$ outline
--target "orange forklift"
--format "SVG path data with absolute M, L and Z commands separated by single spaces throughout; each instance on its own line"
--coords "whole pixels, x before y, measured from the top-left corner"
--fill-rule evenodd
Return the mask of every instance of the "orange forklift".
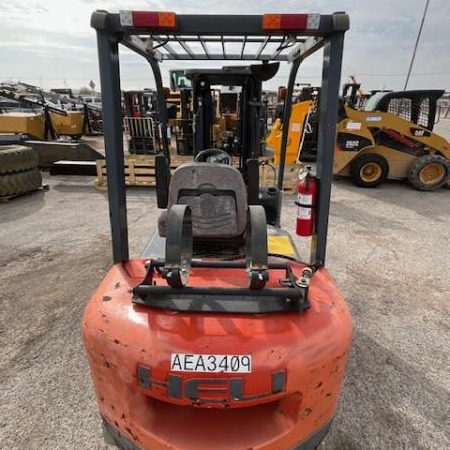
M 124 450 L 251 450 L 316 450 L 330 428 L 337 409 L 354 327 L 347 307 L 325 263 L 333 158 L 344 35 L 350 25 L 346 13 L 318 14 L 213 15 L 179 15 L 172 12 L 125 11 L 115 14 L 97 10 L 90 21 L 97 34 L 101 81 L 110 215 L 114 264 L 86 306 L 83 321 L 83 336 L 106 441 Z M 250 95 L 241 105 L 251 111 L 241 129 L 250 136 L 235 168 L 229 154 L 219 149 L 203 148 L 207 140 L 196 139 L 193 162 L 181 165 L 171 174 L 167 138 L 162 152 L 156 156 L 158 207 L 162 210 L 157 229 L 139 258 L 129 258 L 119 70 L 119 43 L 147 59 L 154 74 L 160 111 L 165 111 L 160 62 L 166 60 L 237 60 L 265 65 L 271 62 L 290 62 L 290 71 L 283 122 L 289 124 L 295 80 L 301 61 L 323 48 L 323 62 L 317 174 L 304 173 L 299 185 L 297 228 L 310 237 L 310 256 L 300 255 L 289 233 L 280 226 L 284 166 L 289 126 L 284 127 L 277 184 L 268 188 L 259 185 L 257 129 L 260 98 Z M 276 206 L 273 224 L 268 223 L 266 212 Z M 298 224 L 310 224 L 309 233 Z M 162 116 L 164 134 L 167 117 Z

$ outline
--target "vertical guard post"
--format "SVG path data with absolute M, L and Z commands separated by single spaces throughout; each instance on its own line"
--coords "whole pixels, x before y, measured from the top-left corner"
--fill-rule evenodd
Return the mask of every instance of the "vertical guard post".
M 102 108 L 104 136 L 107 175 L 110 221 L 112 234 L 113 256 L 114 263 L 126 263 L 129 259 L 128 233 L 127 220 L 123 140 L 122 129 L 122 118 L 118 42 L 103 31 L 97 31 L 97 39 L 102 97 Z
M 161 73 L 158 61 L 152 57 L 147 57 L 147 61 L 148 61 L 152 69 L 154 77 L 157 93 L 157 98 L 158 110 L 161 123 L 161 132 L 163 148 L 163 152 L 170 163 L 170 154 L 168 146 L 168 138 L 167 134 L 168 124 L 168 117 L 166 103 L 164 97 L 163 90 L 163 86 Z
M 292 107 L 292 99 L 296 76 L 302 59 L 299 57 L 293 61 L 290 73 L 286 92 L 283 116 L 283 126 L 279 161 L 278 182 L 278 189 L 282 192 L 283 188 L 285 161 L 288 137 Z M 281 217 L 281 203 L 278 208 L 276 222 L 276 227 L 280 227 Z M 282 199 L 280 194 L 280 204 Z
M 339 92 L 344 36 L 344 30 L 332 33 L 325 43 L 323 53 L 322 87 L 321 94 L 321 112 L 319 126 L 318 142 L 317 175 L 319 182 L 319 189 L 317 203 L 317 212 L 315 224 L 315 233 L 311 242 L 311 252 L 310 261 L 317 265 L 323 265 L 325 261 L 328 225 L 333 167 L 334 151 L 336 135 L 337 115 L 339 103 Z

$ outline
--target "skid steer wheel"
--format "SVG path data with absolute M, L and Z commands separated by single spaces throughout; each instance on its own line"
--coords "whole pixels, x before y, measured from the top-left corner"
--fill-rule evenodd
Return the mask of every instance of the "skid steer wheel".
M 443 186 L 448 182 L 447 178 L 449 175 L 449 162 L 441 156 L 437 155 L 426 155 L 415 159 L 410 166 L 408 172 L 408 179 L 415 189 L 426 191 L 437 189 Z
M 373 188 L 384 182 L 387 178 L 389 171 L 389 166 L 387 160 L 382 156 L 377 154 L 367 153 L 369 154 L 364 154 L 358 157 L 351 163 L 350 172 L 353 181 L 357 186 L 364 187 Z
M 219 149 L 211 148 L 213 149 L 206 149 L 201 151 L 195 156 L 194 161 L 197 162 L 203 162 L 220 163 L 230 165 L 232 164 L 232 159 L 230 155 L 226 151 Z

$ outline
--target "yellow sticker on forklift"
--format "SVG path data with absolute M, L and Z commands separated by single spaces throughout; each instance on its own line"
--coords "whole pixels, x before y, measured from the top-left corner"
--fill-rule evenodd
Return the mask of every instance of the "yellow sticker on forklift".
M 301 124 L 299 123 L 293 123 L 290 128 L 292 132 L 300 132 L 301 130 Z
M 189 354 L 175 353 L 171 355 L 171 371 L 178 372 L 191 372 L 214 373 L 251 373 L 252 358 L 251 355 L 228 355 L 206 354 Z
M 295 250 L 289 237 L 287 236 L 268 236 L 268 253 L 273 254 L 279 254 L 293 257 L 297 256 Z

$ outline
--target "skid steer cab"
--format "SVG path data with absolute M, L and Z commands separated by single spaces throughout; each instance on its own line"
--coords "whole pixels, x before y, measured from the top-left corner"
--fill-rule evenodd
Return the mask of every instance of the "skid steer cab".
M 122 11 L 119 15 L 100 11 L 93 13 L 91 24 L 97 31 L 103 106 L 108 189 L 114 263 L 86 307 L 83 320 L 83 335 L 106 442 L 125 450 L 200 449 L 309 450 L 317 448 L 330 429 L 337 409 L 354 328 L 347 306 L 325 265 L 327 231 L 338 96 L 344 35 L 350 24 L 346 13 L 233 16 L 229 15 L 180 15 L 170 12 Z M 196 126 L 205 138 L 195 140 L 194 159 L 171 172 L 169 140 L 163 135 L 163 150 L 155 158 L 158 206 L 161 210 L 156 229 L 139 258 L 129 259 L 123 144 L 120 108 L 119 43 L 147 59 L 152 69 L 157 90 L 157 105 L 162 123 L 162 134 L 167 129 L 160 63 L 165 60 L 225 60 L 256 61 L 264 74 L 270 61 L 291 63 L 284 114 L 284 123 L 276 184 L 268 188 L 259 185 L 259 111 L 262 104 L 259 84 L 247 91 L 247 79 L 256 83 L 254 66 L 236 69 L 244 76 L 240 130 L 243 144 L 237 159 L 221 149 L 204 148 L 212 116 L 202 100 L 210 94 L 198 94 Z M 318 161 L 314 184 L 317 188 L 311 225 L 310 256 L 300 256 L 288 231 L 280 228 L 283 179 L 292 95 L 299 66 L 304 59 L 322 48 L 324 55 Z M 194 76 L 194 88 L 207 89 Z M 299 198 L 299 208 L 306 208 L 306 198 Z
M 380 92 L 369 98 L 364 110 L 356 110 L 348 106 L 341 105 L 340 110 L 334 164 L 334 174 L 341 176 L 350 176 L 355 184 L 362 187 L 375 187 L 381 184 L 387 179 L 407 179 L 415 189 L 427 191 L 438 189 L 445 185 L 449 186 L 450 166 L 450 142 L 432 131 L 437 115 L 436 101 L 444 94 L 443 90 L 419 90 L 417 91 L 389 92 Z

